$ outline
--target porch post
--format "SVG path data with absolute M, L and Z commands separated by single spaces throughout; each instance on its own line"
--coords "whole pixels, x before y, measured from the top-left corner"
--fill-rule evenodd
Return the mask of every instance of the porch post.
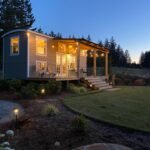
M 96 76 L 97 75 L 96 68 L 97 67 L 96 62 L 96 50 L 94 50 L 94 58 L 93 62 L 94 60 L 93 65 L 94 65 L 93 68 L 93 75 Z
M 108 52 L 106 52 L 105 55 L 105 75 L 107 79 L 108 77 Z
M 76 42 L 77 48 L 77 77 L 80 78 L 80 47 L 79 42 Z

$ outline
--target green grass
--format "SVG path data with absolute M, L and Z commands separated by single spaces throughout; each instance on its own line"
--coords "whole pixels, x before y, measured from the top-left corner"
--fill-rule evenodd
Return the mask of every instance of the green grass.
M 146 131 L 150 132 L 150 87 L 121 87 L 121 90 L 110 92 L 101 92 L 93 94 L 82 96 L 73 97 L 69 97 L 64 100 L 64 103 L 71 108 L 79 112 L 87 115 L 92 116 L 100 120 L 105 121 L 110 123 L 127 127 L 139 130 Z

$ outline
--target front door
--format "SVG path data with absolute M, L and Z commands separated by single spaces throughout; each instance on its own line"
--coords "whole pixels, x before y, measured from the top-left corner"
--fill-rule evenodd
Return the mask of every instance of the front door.
M 68 76 L 67 61 L 67 55 L 63 53 L 56 53 L 56 71 L 57 77 L 67 77 Z

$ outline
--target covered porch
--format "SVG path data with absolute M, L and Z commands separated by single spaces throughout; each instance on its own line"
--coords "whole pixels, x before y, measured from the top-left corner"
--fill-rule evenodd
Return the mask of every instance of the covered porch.
M 88 70 L 87 61 L 87 52 L 90 50 L 92 53 L 93 64 L 92 69 L 92 74 L 89 75 L 92 76 L 96 77 L 97 75 L 97 61 L 98 57 L 103 57 L 103 58 L 105 62 L 103 68 L 104 66 L 104 74 L 105 78 L 108 78 L 108 58 L 109 50 L 97 44 L 87 40 L 83 39 L 55 39 L 56 42 L 58 46 L 58 50 L 56 53 L 56 79 L 59 80 L 76 80 L 78 79 L 87 77 L 87 68 Z M 96 53 L 99 52 L 100 54 L 100 56 Z

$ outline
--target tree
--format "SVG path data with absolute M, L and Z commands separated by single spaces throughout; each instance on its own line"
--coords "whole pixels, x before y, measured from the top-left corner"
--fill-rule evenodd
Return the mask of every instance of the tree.
M 125 55 L 127 65 L 128 64 L 132 63 L 131 62 L 131 58 L 128 50 L 126 50 L 124 55 Z
M 89 34 L 87 37 L 88 42 L 89 41 L 91 41 L 91 36 Z
M 21 28 L 30 28 L 33 24 L 35 20 L 33 15 L 32 13 L 32 9 L 31 5 L 30 0 L 1 0 L 0 5 L 0 28 L 4 30 L 3 31 L 4 33 L 14 29 Z
M 42 33 L 44 33 L 41 27 L 36 30 L 38 33 L 44 34 Z
M 54 37 L 56 37 L 56 33 L 55 35 L 54 31 L 51 31 L 49 34 L 49 36 Z
M 145 54 L 146 53 L 142 52 L 140 58 L 139 63 L 142 67 L 143 66 L 145 58 Z

